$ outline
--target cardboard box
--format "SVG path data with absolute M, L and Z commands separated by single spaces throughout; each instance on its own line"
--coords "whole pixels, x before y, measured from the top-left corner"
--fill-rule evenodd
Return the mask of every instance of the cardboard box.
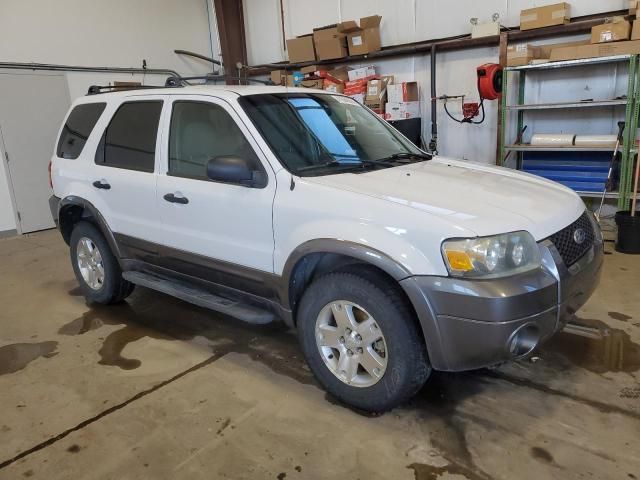
M 294 81 L 294 77 L 293 72 L 284 70 L 276 70 L 271 72 L 270 77 L 271 81 L 276 85 L 289 86 L 294 86 L 295 82 Z
M 592 27 L 591 34 L 591 43 L 593 44 L 627 40 L 630 38 L 631 27 L 630 22 L 626 21 L 623 17 L 614 17 L 613 21 Z
M 384 113 L 384 110 L 387 99 L 387 86 L 393 83 L 393 76 L 384 76 L 378 79 L 368 80 L 365 101 L 365 105 L 372 109 L 376 113 Z
M 417 82 L 402 82 L 402 83 L 390 85 L 387 86 L 387 95 L 389 103 L 396 103 L 418 101 L 419 97 L 418 85 Z
M 374 75 L 366 77 L 355 80 L 350 80 L 346 82 L 345 83 L 345 88 L 351 88 L 360 87 L 364 88 L 365 91 L 367 86 L 367 85 L 370 80 L 377 79 L 380 77 L 376 75 Z
M 420 101 L 411 101 L 409 102 L 388 102 L 385 107 L 385 120 L 399 120 L 413 118 L 418 118 L 421 116 L 420 111 Z
M 324 85 L 324 79 L 320 78 L 318 79 L 306 79 L 301 81 L 300 84 L 301 87 L 308 88 L 319 89 L 323 89 Z
M 570 20 L 570 5 L 565 2 L 555 4 L 534 8 L 522 10 L 520 16 L 520 30 L 527 30 L 556 25 L 568 24 Z
M 378 79 L 372 79 L 368 81 L 367 86 L 367 97 L 375 97 L 377 98 L 384 94 L 386 96 L 386 90 L 388 85 L 393 83 L 394 76 L 383 76 Z
M 629 0 L 628 4 L 629 6 L 629 15 L 631 16 L 635 16 L 637 11 L 638 5 L 638 0 Z
M 352 81 L 372 76 L 376 75 L 375 66 L 372 65 L 350 70 L 348 72 L 348 81 Z
M 633 26 L 631 36 L 631 40 L 639 40 L 640 38 L 640 20 L 636 20 L 633 22 Z
M 640 54 L 640 40 L 633 40 L 631 41 L 626 41 L 578 46 L 573 46 L 553 49 L 551 52 L 551 61 L 568 60 L 606 56 L 632 54 Z
M 318 60 L 328 60 L 346 57 L 348 52 L 346 35 L 339 30 L 339 25 L 333 25 L 314 29 L 313 38 L 316 54 Z
M 361 94 L 357 94 L 349 95 L 349 97 L 350 97 L 357 101 L 358 103 L 363 104 L 364 104 L 365 97 L 364 93 L 359 93 Z
M 312 33 L 307 35 L 301 36 L 294 39 L 290 39 L 286 40 L 289 62 L 294 63 L 313 61 L 315 61 L 316 57 Z
M 343 82 L 348 81 L 349 77 L 348 73 L 351 71 L 351 67 L 337 67 L 339 68 L 335 68 L 332 70 L 328 71 L 328 77 L 333 78 L 339 80 Z
M 382 17 L 377 15 L 360 18 L 359 26 L 355 21 L 345 21 L 340 24 L 340 30 L 347 35 L 348 50 L 350 55 L 362 55 L 381 50 L 381 45 L 379 27 Z
M 509 45 L 507 48 L 507 66 L 519 66 L 528 65 L 533 60 L 541 57 L 541 50 L 537 47 L 526 44 L 519 44 L 517 45 Z
M 334 83 L 325 79 L 323 89 L 326 91 L 336 93 L 340 93 L 340 94 L 344 93 L 344 84 L 340 83 Z
M 308 75 L 313 74 L 317 71 L 322 70 L 322 67 L 318 65 L 312 65 L 304 67 L 303 66 L 300 70 L 301 74 Z
M 590 40 L 584 40 L 580 41 L 570 42 L 566 42 L 551 44 L 535 46 L 539 51 L 539 59 L 550 59 L 552 50 L 558 48 L 587 45 L 590 44 Z

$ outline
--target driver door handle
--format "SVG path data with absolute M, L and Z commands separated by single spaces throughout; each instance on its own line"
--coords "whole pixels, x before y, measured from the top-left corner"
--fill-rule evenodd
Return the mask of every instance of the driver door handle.
M 180 194 L 168 193 L 169 194 L 165 194 L 163 198 L 167 201 L 171 203 L 184 204 L 188 204 L 189 200 L 185 197 Z
M 106 180 L 102 179 L 100 180 L 94 181 L 92 185 L 96 188 L 101 189 L 109 190 L 111 187 L 109 183 Z

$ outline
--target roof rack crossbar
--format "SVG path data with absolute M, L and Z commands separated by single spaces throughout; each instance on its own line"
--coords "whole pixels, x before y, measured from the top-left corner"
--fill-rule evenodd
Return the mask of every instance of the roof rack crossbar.
M 139 90 L 149 89 L 166 88 L 166 86 L 154 85 L 110 85 L 104 86 L 96 85 L 92 85 L 88 88 L 87 95 L 93 95 L 103 93 L 108 93 L 116 91 Z
M 214 84 L 222 81 L 231 80 L 248 83 L 258 83 L 266 85 L 276 85 L 270 80 L 263 80 L 259 79 L 228 75 L 206 74 L 207 75 L 185 77 L 177 76 L 169 76 L 164 84 L 169 87 L 180 86 L 186 84 L 190 81 L 195 80 L 203 80 L 205 84 Z

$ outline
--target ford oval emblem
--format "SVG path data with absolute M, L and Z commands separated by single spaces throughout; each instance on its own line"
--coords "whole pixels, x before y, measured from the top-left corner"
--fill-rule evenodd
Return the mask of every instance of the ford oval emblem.
M 586 240 L 586 232 L 581 228 L 579 228 L 575 230 L 573 234 L 573 238 L 576 244 L 580 245 L 581 244 Z

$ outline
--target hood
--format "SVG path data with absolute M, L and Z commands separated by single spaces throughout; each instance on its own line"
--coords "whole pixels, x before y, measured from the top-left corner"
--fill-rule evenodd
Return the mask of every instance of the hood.
M 304 178 L 310 182 L 377 198 L 426 212 L 444 219 L 455 226 L 468 229 L 482 236 L 521 230 L 527 230 L 539 241 L 562 229 L 577 219 L 584 211 L 585 205 L 575 192 L 557 183 L 532 175 L 510 169 L 438 157 L 428 161 L 363 173 L 350 173 Z

